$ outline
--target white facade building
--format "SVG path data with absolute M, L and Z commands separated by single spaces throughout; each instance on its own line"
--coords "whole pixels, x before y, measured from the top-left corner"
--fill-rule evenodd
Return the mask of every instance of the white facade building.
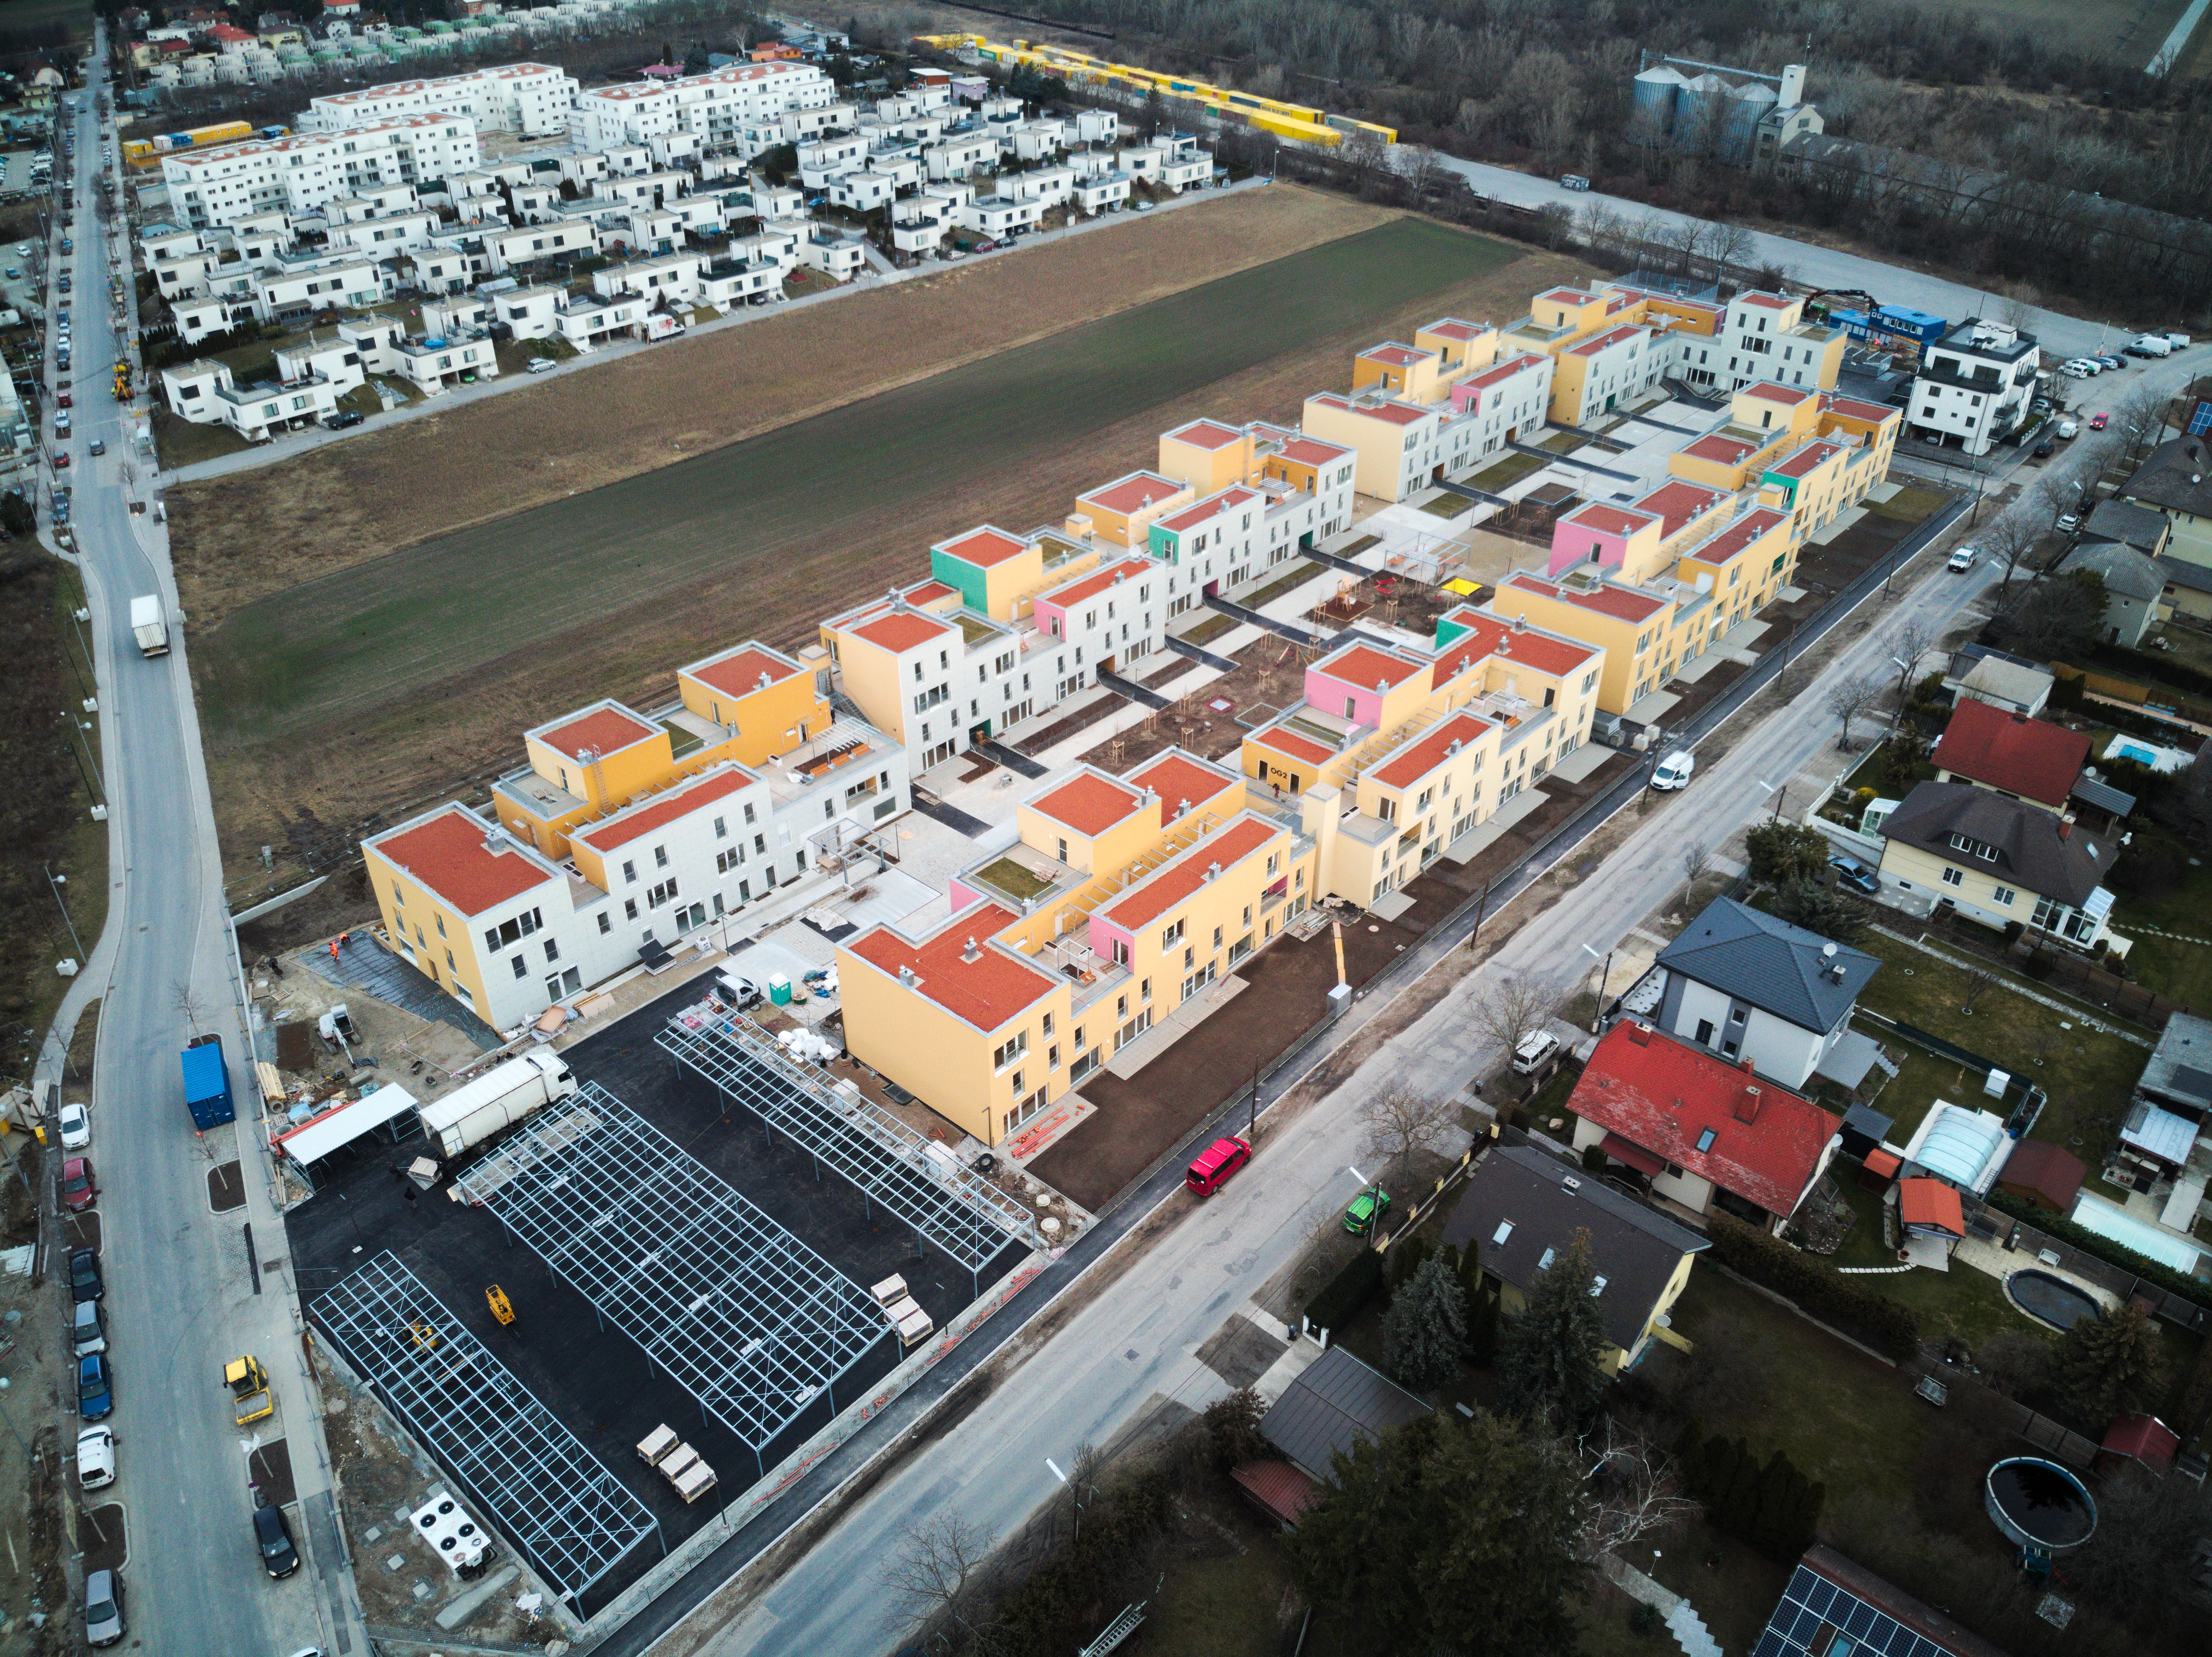
M 589 89 L 576 95 L 574 131 L 582 146 L 604 149 L 624 143 L 646 143 L 663 134 L 680 131 L 695 135 L 710 149 L 742 144 L 745 126 L 779 121 L 787 111 L 826 108 L 839 102 L 835 85 L 824 72 L 811 65 L 791 63 L 744 64 L 663 82 L 625 84 Z
M 1908 433 L 1935 443 L 1958 443 L 1967 455 L 1981 455 L 2025 423 L 2034 393 L 2040 353 L 2035 338 L 2005 325 L 1970 319 L 1926 351 L 1905 413 Z
M 480 154 L 474 125 L 464 118 L 423 115 L 398 118 L 331 134 L 298 134 L 276 139 L 252 140 L 164 158 L 161 168 L 172 209 L 192 228 L 225 225 L 274 210 L 297 216 L 315 212 L 330 201 L 394 183 L 420 186 L 477 167 Z
M 313 98 L 296 125 L 301 131 L 332 132 L 406 114 L 457 115 L 469 119 L 479 131 L 512 131 L 531 137 L 565 134 L 580 87 L 574 78 L 556 66 L 525 61 L 431 79 L 401 82 Z

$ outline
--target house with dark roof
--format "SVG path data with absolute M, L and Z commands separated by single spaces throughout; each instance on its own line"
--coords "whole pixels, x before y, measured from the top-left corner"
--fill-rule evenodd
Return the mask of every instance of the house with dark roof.
M 1243 1463 L 1231 1475 L 1242 1493 L 1265 1514 L 1289 1530 L 1313 1500 L 1314 1486 L 1331 1475 L 1333 1459 L 1362 1440 L 1376 1441 L 1385 1433 L 1433 1413 L 1431 1406 L 1339 1346 L 1325 1350 L 1291 1380 L 1260 1422 L 1260 1432 L 1283 1459 Z
M 2005 711 L 2034 716 L 2043 712 L 2054 683 L 2054 676 L 2045 668 L 2023 658 L 1969 642 L 1954 653 L 1944 675 L 1944 688 L 1953 692 L 1955 701 L 1981 701 Z
M 1947 906 L 1999 930 L 2013 923 L 2086 950 L 2107 939 L 2113 894 L 2100 883 L 2114 863 L 2114 850 L 2105 840 L 2036 803 L 1963 782 L 1921 782 L 1880 827 L 1884 844 L 1879 878 L 1892 900 L 1923 914 Z
M 1570 1099 L 1578 1152 L 1598 1147 L 1612 1172 L 1698 1215 L 1717 1209 L 1775 1231 L 1797 1208 L 1840 1147 L 1841 1118 L 1787 1088 L 1757 1076 L 1747 1061 L 1730 1062 L 1637 1020 L 1622 1020 L 1601 1037 Z
M 1969 698 L 1958 704 L 1931 757 L 1939 782 L 1962 782 L 2056 812 L 2063 811 L 2087 758 L 2093 741 L 2089 734 Z
M 1753 1650 L 1756 1657 L 1863 1657 L 1888 1653 L 1891 1657 L 2008 1657 L 2003 1650 L 1828 1547 L 1816 1544 L 1804 1554 Z
M 1655 1337 L 1666 1341 L 1665 1318 L 1689 1281 L 1692 1261 L 1709 1244 L 1703 1235 L 1572 1166 L 1529 1146 L 1494 1149 L 1476 1166 L 1445 1227 L 1443 1240 L 1462 1250 L 1476 1248 L 1486 1282 L 1495 1286 L 1502 1312 L 1514 1313 L 1580 1230 L 1590 1234 L 1595 1272 L 1593 1291 L 1599 1302 L 1607 1346 L 1602 1360 L 1609 1374 L 1632 1364 Z
M 1856 998 L 1881 965 L 1879 959 L 1725 897 L 1709 904 L 1657 957 L 1652 972 L 1659 980 L 1655 1021 L 1660 1028 L 1734 1062 L 1748 1059 L 1759 1073 L 1792 1088 L 1803 1087 L 1816 1070 L 1855 1087 L 1871 1062 L 1873 1043 L 1852 1035 L 1849 1026 Z
M 2084 539 L 2062 563 L 2061 572 L 2086 571 L 2098 575 L 2106 594 L 2100 631 L 2104 642 L 2130 649 L 2138 649 L 2153 623 L 2161 618 L 2167 580 L 2153 557 L 2118 540 Z
M 2212 575 L 2212 439 L 2201 434 L 2174 438 L 2157 446 L 2117 490 L 2118 496 L 2161 515 L 2172 527 L 2172 538 L 2162 557 L 2176 564 Z

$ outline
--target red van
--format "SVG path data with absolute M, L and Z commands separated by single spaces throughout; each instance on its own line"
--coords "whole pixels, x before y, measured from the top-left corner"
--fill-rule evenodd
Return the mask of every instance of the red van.
M 1252 1151 L 1249 1143 L 1243 1138 L 1232 1136 L 1219 1139 L 1192 1162 L 1186 1174 L 1186 1187 L 1200 1197 L 1210 1195 L 1249 1161 Z

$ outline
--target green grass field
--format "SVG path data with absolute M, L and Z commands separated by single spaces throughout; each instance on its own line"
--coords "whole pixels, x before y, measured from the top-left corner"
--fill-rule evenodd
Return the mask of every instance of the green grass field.
M 702 577 L 779 574 L 832 557 L 841 531 L 965 474 L 1017 468 L 1280 354 L 1289 343 L 1362 325 L 1521 257 L 1521 249 L 1411 217 L 1279 259 L 617 484 L 411 547 L 247 606 L 198 647 L 208 712 L 233 734 L 252 740 L 384 707 L 515 654 L 553 649 L 564 634 L 661 600 Z M 856 599 L 824 562 L 823 612 Z M 484 465 L 530 465 L 529 457 L 486 454 Z M 925 568 L 918 534 L 914 575 Z

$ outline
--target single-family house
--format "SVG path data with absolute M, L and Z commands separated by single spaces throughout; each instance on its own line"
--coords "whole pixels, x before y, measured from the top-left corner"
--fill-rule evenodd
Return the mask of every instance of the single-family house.
M 1817 1072 L 1855 1087 L 1872 1061 L 1873 1044 L 1849 1029 L 1856 999 L 1882 964 L 1877 958 L 1723 896 L 1707 905 L 1657 957 L 1652 972 L 1661 979 L 1655 1022 L 1661 1028 L 1734 1063 L 1748 1059 L 1759 1074 L 1793 1088 L 1803 1088 Z
M 1444 1228 L 1443 1240 L 1462 1250 L 1475 1247 L 1486 1282 L 1495 1285 L 1502 1312 L 1515 1313 L 1579 1232 L 1589 1236 L 1595 1276 L 1591 1291 L 1599 1302 L 1606 1343 L 1602 1362 L 1610 1374 L 1635 1363 L 1687 1284 L 1693 1258 L 1709 1245 L 1705 1236 L 1533 1146 L 1494 1149 L 1477 1165 Z
M 2057 813 L 2063 813 L 2089 754 L 2091 736 L 2015 711 L 2008 712 L 1988 702 L 1970 698 L 1958 704 L 1931 757 L 1940 783 L 1964 783 Z
M 1858 1657 L 1858 1654 L 1909 1653 L 1911 1657 L 2008 1657 L 2006 1652 L 1828 1547 L 1816 1544 L 1804 1554 L 1753 1648 L 1759 1657 Z
M 1839 1148 L 1841 1118 L 1793 1092 L 1757 1075 L 1747 1060 L 1732 1063 L 1640 1021 L 1623 1020 L 1601 1037 L 1568 1102 L 1576 1120 L 1575 1148 L 1599 1148 L 1608 1163 L 1644 1184 L 1652 1193 L 1700 1215 L 1717 1209 L 1776 1232 L 1796 1210 Z
M 2014 922 L 2087 950 L 2106 940 L 2113 894 L 2100 883 L 2114 862 L 2114 850 L 2106 841 L 2037 804 L 1966 783 L 1939 781 L 1920 783 L 1879 828 L 1885 843 L 1879 877 L 1892 896 L 1927 910 L 1947 905 L 1984 925 L 2001 929 Z
M 1300 1514 L 1313 1502 L 1316 1484 L 1331 1476 L 1333 1459 L 1363 1439 L 1372 1443 L 1389 1432 L 1432 1414 L 1431 1407 L 1338 1345 L 1326 1350 L 1293 1380 L 1261 1421 L 1260 1432 L 1283 1459 L 1245 1463 L 1231 1475 L 1246 1497 L 1285 1529 L 1293 1529 Z

